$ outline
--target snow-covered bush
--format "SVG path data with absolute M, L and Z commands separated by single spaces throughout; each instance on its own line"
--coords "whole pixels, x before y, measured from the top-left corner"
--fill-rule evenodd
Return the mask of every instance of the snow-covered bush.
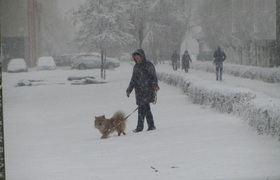
M 223 87 L 206 87 L 202 85 L 198 84 L 193 84 L 189 89 L 189 96 L 193 103 L 197 104 L 206 105 L 216 109 L 221 112 L 231 113 L 237 111 L 238 111 L 242 108 L 238 108 L 240 107 L 247 106 L 248 100 L 252 100 L 255 96 L 250 92 L 242 89 L 226 89 Z
M 225 88 L 224 86 L 217 84 L 215 85 L 211 84 L 210 86 L 209 82 L 201 80 L 198 83 L 190 79 L 173 74 L 162 73 L 158 73 L 159 80 L 163 81 L 168 84 L 174 86 L 180 87 L 185 93 L 187 93 L 192 102 L 196 104 L 205 105 L 209 106 L 216 109 L 221 112 L 231 113 L 235 110 L 237 112 L 244 108 L 243 106 L 248 103 L 252 99 L 256 97 L 248 90 L 241 88 L 234 89 L 230 88 Z
M 243 116 L 246 121 L 248 121 L 251 126 L 258 130 L 259 133 L 261 134 L 265 133 L 266 134 L 276 135 L 280 135 L 280 102 L 269 102 L 271 101 L 265 102 L 260 102 L 257 100 L 253 100 L 250 104 L 249 108 L 246 108 L 243 112 L 242 118 Z
M 32 85 L 31 81 L 26 79 L 21 79 L 23 80 L 18 81 L 17 86 L 31 86 Z
M 252 79 L 261 80 L 265 82 L 272 83 L 280 83 L 280 68 L 268 68 L 249 66 L 245 66 L 232 64 L 224 63 L 224 73 L 238 77 Z M 214 66 L 213 66 L 212 62 L 201 62 L 197 61 L 192 64 L 192 68 L 198 70 L 200 70 L 213 73 L 215 70 Z
M 178 87 L 184 91 L 188 96 L 193 103 L 211 107 L 221 112 L 230 113 L 241 117 L 245 120 L 262 135 L 264 133 L 272 135 L 280 135 L 280 102 L 273 100 L 257 100 L 256 95 L 251 91 L 247 89 L 241 88 L 229 88 L 221 84 L 216 84 L 214 85 L 202 79 L 198 81 L 195 81 L 186 77 L 174 74 L 170 74 L 162 72 L 158 72 L 158 79 L 170 85 Z

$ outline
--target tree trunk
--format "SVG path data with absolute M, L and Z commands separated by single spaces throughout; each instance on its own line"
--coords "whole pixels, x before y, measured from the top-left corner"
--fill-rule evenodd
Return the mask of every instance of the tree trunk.
M 106 49 L 102 48 L 101 51 L 101 68 L 100 66 L 101 72 L 101 79 L 102 77 L 105 81 L 106 77 Z
M 143 31 L 144 30 L 140 29 L 138 31 L 139 44 L 139 48 L 142 49 L 143 37 Z
M 277 67 L 280 66 L 280 0 L 276 0 L 276 57 L 275 64 Z

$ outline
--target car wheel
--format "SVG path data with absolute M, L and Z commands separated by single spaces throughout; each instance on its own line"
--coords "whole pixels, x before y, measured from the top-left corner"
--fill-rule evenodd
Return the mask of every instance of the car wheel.
M 115 67 L 113 63 L 108 63 L 106 67 L 108 69 L 113 69 Z
M 87 67 L 83 64 L 80 64 L 78 67 L 79 70 L 85 70 L 86 68 Z

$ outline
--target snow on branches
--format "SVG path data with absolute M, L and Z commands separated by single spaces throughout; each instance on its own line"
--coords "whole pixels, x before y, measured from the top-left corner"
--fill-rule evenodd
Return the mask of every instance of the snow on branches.
M 120 1 L 115 1 L 105 0 L 101 1 L 97 0 L 89 0 L 78 9 L 78 10 L 74 12 L 75 23 L 81 24 L 78 31 L 76 39 L 80 42 L 82 48 L 89 52 L 97 48 L 108 49 L 125 45 L 130 43 L 135 40 L 132 35 L 127 32 L 133 28 L 133 26 L 128 19 L 126 9 Z

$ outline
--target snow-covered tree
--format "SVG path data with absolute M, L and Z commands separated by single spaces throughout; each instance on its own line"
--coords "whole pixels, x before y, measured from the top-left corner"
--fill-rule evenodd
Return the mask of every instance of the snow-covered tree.
M 154 60 L 156 58 L 155 51 L 166 51 L 166 49 L 170 50 L 169 55 L 173 49 L 179 49 L 184 35 L 188 28 L 189 23 L 189 19 L 191 15 L 190 11 L 191 5 L 191 0 L 178 0 L 174 1 L 164 0 L 147 0 L 144 1 L 138 0 L 130 2 L 130 18 L 135 28 L 134 33 L 141 49 L 143 47 L 149 50 L 147 53 L 151 55 Z
M 133 36 L 129 32 L 133 27 L 128 18 L 124 4 L 122 0 L 87 0 L 84 4 L 80 6 L 78 10 L 74 12 L 75 22 L 76 24 L 80 24 L 80 27 L 76 35 L 76 39 L 81 43 L 81 48 L 87 52 L 92 52 L 106 49 L 109 50 L 113 48 L 116 48 L 127 45 L 135 40 Z
M 215 49 L 219 45 L 238 55 L 238 60 L 235 58 L 228 58 L 231 59 L 236 59 L 235 63 L 248 64 L 246 65 L 271 66 L 271 61 L 275 58 L 274 45 L 273 39 L 275 39 L 275 0 L 269 0 L 265 1 L 259 0 L 204 0 L 199 9 L 200 18 L 204 36 L 204 40 L 209 44 L 212 49 Z
M 230 43 L 231 39 L 232 30 L 231 29 L 231 1 L 223 0 L 208 0 L 210 1 L 205 1 L 202 5 L 199 10 L 200 11 L 201 25 L 206 40 L 211 48 L 215 49 L 218 45 L 222 44 L 224 46 Z
M 76 40 L 81 44 L 80 47 L 83 50 L 87 52 L 92 52 L 101 51 L 101 77 L 105 79 L 106 75 L 104 64 L 106 57 L 107 51 L 123 47 L 135 41 L 134 37 L 128 32 L 133 28 L 133 26 L 128 19 L 127 11 L 124 0 L 88 0 L 80 6 L 78 10 L 74 12 L 74 22 L 80 24 L 79 30 L 76 36 Z
M 102 0 L 87 0 L 79 9 L 74 12 L 75 21 L 80 27 L 76 37 L 81 44 L 82 49 L 88 52 L 96 51 L 99 49 L 110 49 L 112 50 L 121 47 L 131 47 L 131 43 L 135 42 L 133 47 L 142 48 L 144 47 L 149 55 L 155 56 L 155 52 L 164 49 L 179 49 L 184 35 L 188 27 L 190 15 L 191 0 L 178 0 L 174 1 L 164 0 Z

